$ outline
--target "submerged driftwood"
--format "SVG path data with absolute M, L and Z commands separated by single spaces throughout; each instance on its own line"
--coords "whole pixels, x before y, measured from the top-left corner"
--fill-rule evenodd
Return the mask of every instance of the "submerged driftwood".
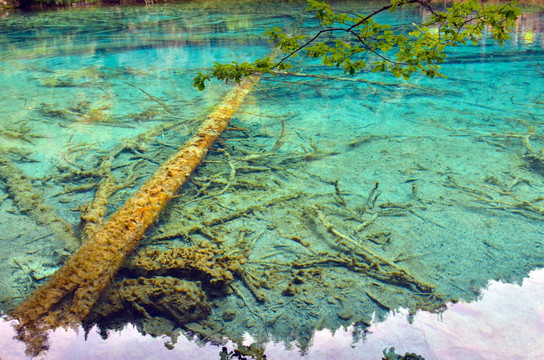
M 233 89 L 205 120 L 195 135 L 164 164 L 156 172 L 139 190 L 100 227 L 86 239 L 82 246 L 74 253 L 62 267 L 9 315 L 18 320 L 17 330 L 19 339 L 27 343 L 27 354 L 37 354 L 47 347 L 47 331 L 54 328 L 75 326 L 81 323 L 90 312 L 126 257 L 137 247 L 144 234 L 163 209 L 202 161 L 208 150 L 226 128 L 232 115 L 242 103 L 245 97 L 259 80 L 259 76 L 253 76 L 246 79 Z
M 65 245 L 66 249 L 73 251 L 79 247 L 80 242 L 75 234 L 71 229 L 71 225 L 66 222 L 57 215 L 50 206 L 46 204 L 35 190 L 30 179 L 6 157 L 0 154 L 0 180 L 4 182 L 10 195 L 20 212 L 26 214 L 39 225 L 47 226 Z

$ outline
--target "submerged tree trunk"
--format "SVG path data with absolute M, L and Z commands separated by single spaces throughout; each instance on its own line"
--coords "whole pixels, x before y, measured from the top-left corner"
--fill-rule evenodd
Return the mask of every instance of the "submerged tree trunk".
M 233 89 L 200 126 L 196 134 L 165 163 L 155 173 L 144 185 L 95 232 L 89 236 L 83 244 L 47 282 L 37 289 L 21 304 L 10 315 L 19 321 L 17 328 L 19 339 L 27 343 L 27 354 L 34 355 L 47 348 L 47 331 L 59 327 L 69 327 L 79 325 L 90 312 L 126 257 L 135 250 L 147 230 L 163 209 L 202 161 L 208 150 L 226 128 L 231 117 L 242 103 L 245 97 L 259 80 L 260 76 L 253 76 L 246 79 Z

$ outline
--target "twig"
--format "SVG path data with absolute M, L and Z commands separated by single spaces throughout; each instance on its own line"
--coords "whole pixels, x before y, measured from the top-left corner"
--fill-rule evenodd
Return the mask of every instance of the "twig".
M 274 145 L 271 150 L 272 151 L 274 151 L 278 149 L 282 144 L 282 139 L 284 135 L 285 131 L 285 121 L 282 116 L 280 116 L 281 126 L 282 126 L 280 134 Z
M 264 322 L 264 321 L 261 315 L 251 307 L 250 307 L 248 302 L 245 297 L 236 286 L 235 286 L 231 284 L 229 286 L 242 301 L 243 302 L 245 306 L 255 318 L 257 318 Z
M 347 206 L 347 204 L 341 192 L 338 184 L 338 180 L 335 180 L 334 184 L 336 193 L 342 205 Z
M 149 97 L 152 100 L 156 102 L 163 107 L 163 109 L 167 112 L 171 114 L 175 114 L 175 112 L 167 105 L 164 102 L 153 96 L 144 90 L 130 83 L 126 82 L 125 81 L 126 84 L 135 88 L 139 90 Z
M 49 234 L 36 238 L 27 242 L 25 242 L 25 245 L 28 245 L 34 242 L 41 240 L 50 236 L 54 235 L 54 233 L 49 233 Z
M 248 289 L 250 291 L 257 301 L 262 302 L 266 301 L 267 299 L 265 294 L 254 284 L 253 283 L 250 278 L 252 275 L 243 269 L 242 271 L 238 273 L 238 274 L 240 278 Z
M 25 269 L 19 261 L 15 258 L 13 258 L 14 263 L 16 264 L 27 277 L 30 283 L 31 288 L 32 287 L 35 287 L 35 284 L 33 279 Z
M 368 226 L 377 219 L 378 215 L 377 211 L 376 213 L 372 214 L 372 216 L 367 220 L 355 228 L 355 232 L 359 232 Z
M 233 184 L 235 179 L 236 173 L 236 169 L 233 162 L 230 154 L 224 149 L 216 149 L 219 151 L 223 153 L 227 158 L 227 162 L 230 169 L 229 174 L 229 178 L 227 183 L 223 188 L 222 190 L 217 193 L 208 195 L 205 197 L 212 197 L 219 196 L 225 193 Z

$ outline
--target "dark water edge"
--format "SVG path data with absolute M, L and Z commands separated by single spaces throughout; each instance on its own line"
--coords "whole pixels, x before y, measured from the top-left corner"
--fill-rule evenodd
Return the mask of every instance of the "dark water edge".
M 45 0 L 41 1 L 29 0 L 0 0 L 0 17 L 6 17 L 13 13 L 18 13 L 23 12 L 27 13 L 54 10 L 60 10 L 72 7 L 73 8 L 111 7 L 116 6 L 147 6 L 172 3 L 196 3 L 200 2 L 207 3 L 211 1 L 185 0 Z M 272 0 L 271 2 L 279 4 L 296 3 L 305 4 L 299 0 Z M 239 1 L 232 1 L 233 4 L 241 2 Z M 373 2 L 371 0 L 367 2 Z
M 0 16 L 7 16 L 10 12 L 17 11 L 39 11 L 55 9 L 60 9 L 71 6 L 74 7 L 82 7 L 99 6 L 104 7 L 122 5 L 149 5 L 165 3 L 188 2 L 195 0 L 73 0 L 46 0 L 42 1 L 30 0 L 0 0 Z M 521 0 L 516 2 L 527 8 L 534 7 L 531 11 L 541 11 L 544 6 L 544 0 Z M 482 4 L 491 4 L 499 2 L 507 2 L 503 0 L 496 1 L 492 0 L 490 1 L 482 0 Z M 291 3 L 296 2 L 301 3 L 301 0 L 284 0 L 280 3 Z M 447 3 L 447 1 L 440 1 L 439 3 Z M 366 2 L 372 2 L 372 0 L 368 0 Z M 280 1 L 273 1 L 277 3 Z

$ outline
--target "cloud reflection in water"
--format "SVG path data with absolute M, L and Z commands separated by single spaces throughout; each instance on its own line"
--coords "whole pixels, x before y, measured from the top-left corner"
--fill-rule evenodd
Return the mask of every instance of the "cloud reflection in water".
M 469 303 L 462 302 L 451 304 L 443 314 L 438 315 L 423 311 L 418 312 L 411 323 L 407 322 L 408 312 L 404 310 L 392 313 L 382 322 L 373 323 L 364 342 L 352 343 L 352 328 L 340 329 L 333 334 L 330 330 L 323 330 L 315 333 L 311 347 L 306 354 L 301 354 L 296 346 L 286 349 L 284 344 L 267 344 L 265 353 L 269 359 L 370 359 L 380 359 L 384 349 L 394 346 L 397 353 L 414 352 L 428 360 L 439 359 L 461 359 L 465 360 L 478 359 L 544 359 L 544 342 L 542 338 L 544 331 L 544 268 L 531 272 L 521 285 L 507 284 L 497 281 L 492 281 L 479 300 Z M 85 341 L 83 331 L 58 329 L 50 335 L 51 346 L 49 352 L 38 358 L 49 359 L 176 359 L 184 358 L 207 359 L 218 359 L 221 346 L 213 345 L 202 346 L 181 336 L 172 351 L 163 346 L 169 339 L 142 335 L 130 324 L 120 332 L 111 333 L 107 340 L 102 340 L 96 331 L 92 330 Z M 24 344 L 13 340 L 14 332 L 9 321 L 4 320 L 0 322 L 0 359 L 9 360 L 25 359 Z M 230 341 L 226 346 L 231 350 L 234 346 Z M 245 343 L 249 345 L 252 339 L 248 338 Z

